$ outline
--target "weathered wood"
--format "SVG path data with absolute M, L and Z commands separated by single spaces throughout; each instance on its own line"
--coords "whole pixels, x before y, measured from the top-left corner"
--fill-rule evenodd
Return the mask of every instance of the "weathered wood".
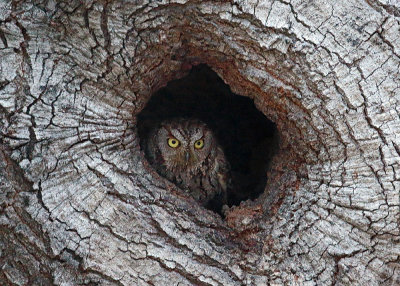
M 394 1 L 229 1 L 49 1 L 21 2 L 2 0 L 0 4 L 0 165 L 1 235 L 0 285 L 76 285 L 93 283 L 109 285 L 400 285 L 400 136 L 400 5 Z M 152 93 L 173 79 L 181 78 L 197 63 L 208 63 L 236 93 L 253 98 L 258 108 L 277 125 L 281 137 L 280 152 L 273 161 L 266 192 L 254 202 L 247 202 L 229 212 L 226 220 L 203 208 L 156 174 L 143 157 L 136 132 L 136 117 Z

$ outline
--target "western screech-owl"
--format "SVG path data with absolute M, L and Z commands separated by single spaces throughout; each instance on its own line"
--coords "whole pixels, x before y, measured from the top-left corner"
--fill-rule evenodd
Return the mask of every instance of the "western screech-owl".
M 213 134 L 206 124 L 196 119 L 179 118 L 165 121 L 151 131 L 145 147 L 149 161 L 158 173 L 174 183 L 203 205 L 207 207 L 216 200 L 221 205 L 226 203 L 227 193 L 230 183 L 230 169 L 229 164 L 225 157 L 224 153 Z

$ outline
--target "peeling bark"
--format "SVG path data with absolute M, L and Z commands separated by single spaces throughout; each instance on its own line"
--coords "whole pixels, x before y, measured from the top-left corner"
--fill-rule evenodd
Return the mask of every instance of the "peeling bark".
M 79 285 L 84 284 L 117 285 L 400 285 L 400 136 L 400 5 L 394 1 L 223 1 L 50 1 L 20 2 L 0 1 L 0 200 L 1 204 L 0 285 Z M 230 211 L 225 219 L 202 207 L 152 170 L 140 150 L 135 119 L 152 94 L 171 80 L 183 77 L 195 64 L 206 63 L 238 94 L 252 98 L 259 110 L 276 123 L 281 139 L 279 152 L 272 161 L 266 189 L 258 199 L 246 202 Z

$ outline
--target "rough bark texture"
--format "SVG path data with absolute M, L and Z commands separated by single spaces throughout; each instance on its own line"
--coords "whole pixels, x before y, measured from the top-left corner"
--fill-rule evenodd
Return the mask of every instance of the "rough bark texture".
M 96 1 L 41 1 L 29 2 L 0 0 L 0 198 L 1 202 L 0 285 L 399 285 L 400 277 L 399 191 L 400 187 L 400 6 L 398 1 L 385 0 L 309 1 Z M 254 202 L 247 202 L 229 212 L 226 220 L 200 206 L 154 172 L 139 149 L 135 118 L 153 92 L 172 80 L 183 76 L 197 63 L 208 63 L 236 93 L 253 98 L 257 107 L 276 123 L 280 134 L 280 151 L 273 160 L 265 193 Z

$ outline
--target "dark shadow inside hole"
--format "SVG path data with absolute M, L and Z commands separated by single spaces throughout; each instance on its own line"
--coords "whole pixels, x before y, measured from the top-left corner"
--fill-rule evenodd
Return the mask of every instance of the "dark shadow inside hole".
M 179 117 L 197 118 L 206 123 L 213 131 L 219 143 L 222 147 L 231 166 L 234 189 L 228 195 L 228 206 L 239 205 L 241 201 L 257 198 L 264 190 L 267 182 L 267 168 L 272 157 L 278 149 L 278 134 L 275 124 L 256 108 L 253 102 L 250 98 L 232 93 L 230 89 L 216 73 L 206 65 L 199 65 L 194 67 L 186 77 L 169 82 L 167 86 L 161 89 L 154 94 L 138 117 L 138 131 L 142 143 L 148 135 L 151 128 L 164 120 Z M 221 204 L 215 200 L 208 208 L 221 214 Z

